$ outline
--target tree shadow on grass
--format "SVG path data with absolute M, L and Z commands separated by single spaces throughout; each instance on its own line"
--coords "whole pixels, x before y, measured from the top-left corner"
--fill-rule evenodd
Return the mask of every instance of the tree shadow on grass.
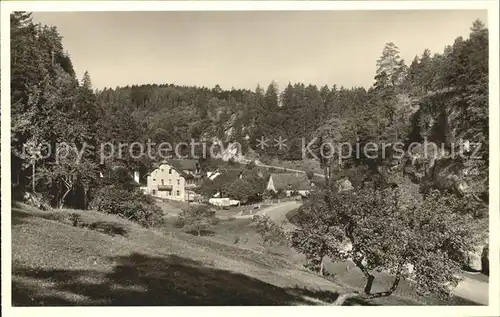
M 69 306 L 73 305 L 86 306 L 100 305 L 121 306 L 202 306 L 206 305 L 217 306 L 291 305 L 303 305 L 314 304 L 302 296 L 316 297 L 315 292 L 301 289 L 301 293 L 293 292 L 288 289 L 275 286 L 245 275 L 203 266 L 201 263 L 172 255 L 162 256 L 154 256 L 135 253 L 130 255 L 110 259 L 116 263 L 111 272 L 103 272 L 92 270 L 52 270 L 13 266 L 13 306 Z M 329 292 L 322 295 L 332 301 L 339 295 Z
M 64 213 L 47 211 L 48 212 L 40 212 L 35 214 L 24 210 L 18 204 L 14 203 L 12 205 L 11 220 L 11 226 L 21 225 L 27 222 L 29 218 L 40 218 L 48 220 L 56 221 L 77 227 L 84 228 L 112 236 L 120 235 L 121 236 L 127 236 L 128 230 L 127 226 L 117 222 L 105 221 L 97 221 L 87 222 L 82 219 L 78 215 L 69 213 L 65 214 Z
M 29 218 L 33 217 L 33 215 L 27 212 L 25 212 L 19 209 L 13 205 L 12 207 L 11 214 L 11 226 L 20 225 L 26 222 Z
M 200 230 L 199 235 L 197 230 L 189 230 L 184 232 L 196 236 L 214 236 L 215 234 L 215 232 L 211 230 Z
M 80 227 L 86 227 L 91 230 L 93 230 L 112 236 L 118 235 L 123 236 L 127 236 L 127 228 L 123 225 L 118 223 L 105 221 L 99 221 L 95 222 L 92 222 L 88 224 L 84 224 Z

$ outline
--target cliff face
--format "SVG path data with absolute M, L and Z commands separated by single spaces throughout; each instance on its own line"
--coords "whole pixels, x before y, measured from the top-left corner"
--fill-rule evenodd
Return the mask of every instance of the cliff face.
M 469 254 L 466 265 L 473 270 L 485 270 L 487 265 L 488 229 L 488 148 L 487 131 L 488 127 L 484 120 L 480 121 L 474 120 L 471 114 L 473 110 L 462 93 L 450 90 L 429 95 L 419 100 L 420 107 L 412 119 L 412 138 L 419 141 L 424 145 L 413 151 L 410 162 L 405 168 L 406 173 L 417 183 L 421 186 L 427 186 L 451 191 L 466 198 L 470 211 L 477 217 L 477 244 L 475 252 Z
M 420 100 L 420 108 L 415 115 L 413 130 L 413 138 L 420 141 L 424 146 L 416 154 L 413 164 L 415 173 L 423 181 L 438 188 L 451 190 L 458 194 L 467 196 L 476 202 L 487 206 L 488 196 L 488 162 L 487 121 L 477 121 L 471 120 L 471 106 L 467 104 L 466 99 L 459 91 L 448 90 L 440 93 L 435 93 Z

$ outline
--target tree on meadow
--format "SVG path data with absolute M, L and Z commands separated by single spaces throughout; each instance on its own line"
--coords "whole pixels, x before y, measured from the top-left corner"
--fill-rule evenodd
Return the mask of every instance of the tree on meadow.
M 338 193 L 330 192 L 319 194 L 310 200 L 295 217 L 298 228 L 287 235 L 291 244 L 297 251 L 305 254 L 316 269 L 320 268 L 323 257 L 328 256 L 335 261 L 351 259 L 362 272 L 366 283 L 362 292 L 351 292 L 340 295 L 333 304 L 341 305 L 349 298 L 357 297 L 370 299 L 392 295 L 403 280 L 412 279 L 420 294 L 432 294 L 444 299 L 450 296 L 451 289 L 459 282 L 458 276 L 466 253 L 472 249 L 473 240 L 471 226 L 471 217 L 460 212 L 462 202 L 458 199 L 435 191 L 429 192 L 424 200 L 412 195 L 401 200 L 405 194 L 405 188 L 388 187 L 381 189 L 366 188 L 348 192 Z M 373 292 L 372 288 L 378 272 L 386 272 L 393 276 L 392 286 L 383 291 Z
M 216 216 L 215 211 L 210 206 L 206 205 L 200 205 L 196 206 L 193 206 L 186 210 L 181 213 L 178 218 L 178 223 L 179 227 L 184 228 L 189 232 L 195 232 L 199 236 L 201 236 L 202 231 L 205 230 L 218 223 L 218 219 Z
M 272 246 L 273 244 L 277 244 L 286 245 L 286 235 L 280 226 L 273 221 L 269 216 L 265 215 L 255 215 L 252 219 L 252 221 L 255 225 L 257 233 L 261 236 L 262 241 L 262 245 L 263 251 L 266 246 Z

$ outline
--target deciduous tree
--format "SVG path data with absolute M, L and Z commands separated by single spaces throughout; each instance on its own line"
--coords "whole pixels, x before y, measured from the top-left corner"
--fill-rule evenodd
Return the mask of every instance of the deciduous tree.
M 188 231 L 192 231 L 196 232 L 198 236 L 202 236 L 201 235 L 202 230 L 205 230 L 218 223 L 218 219 L 215 214 L 215 210 L 214 210 L 207 205 L 200 205 L 196 206 L 193 206 L 186 210 L 181 213 L 178 218 L 180 227 L 184 228 Z
M 452 197 L 446 197 L 435 191 L 429 193 L 424 200 L 420 199 L 410 200 L 405 197 L 405 204 L 401 204 L 402 189 L 389 187 L 384 189 L 363 189 L 342 193 L 327 192 L 317 196 L 302 208 L 296 217 L 299 229 L 291 233 L 290 241 L 297 250 L 306 254 L 309 260 L 317 266 L 325 255 L 335 260 L 352 260 L 365 277 L 366 284 L 362 292 L 342 294 L 334 304 L 341 305 L 348 297 L 361 297 L 369 299 L 392 295 L 397 288 L 400 282 L 411 278 L 420 292 L 433 294 L 443 298 L 449 296 L 452 287 L 458 283 L 458 277 L 465 254 L 471 250 L 473 241 L 470 217 L 459 212 L 461 206 L 459 200 Z M 393 283 L 386 291 L 372 292 L 372 286 L 376 277 L 376 271 L 393 275 Z M 413 272 L 408 270 L 408 265 L 413 265 Z

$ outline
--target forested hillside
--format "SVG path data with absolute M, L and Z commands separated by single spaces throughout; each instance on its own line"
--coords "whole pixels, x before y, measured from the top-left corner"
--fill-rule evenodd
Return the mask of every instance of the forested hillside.
M 12 173 L 14 183 L 24 190 L 34 190 L 47 194 L 53 202 L 63 202 L 71 196 L 73 205 L 85 206 L 99 186 L 99 173 L 115 164 L 122 163 L 130 169 L 147 169 L 153 160 L 145 156 L 136 160 L 126 154 L 120 159 L 113 157 L 101 162 L 99 152 L 103 143 L 168 142 L 175 145 L 193 139 L 211 142 L 240 143 L 244 154 L 292 160 L 302 159 L 302 138 L 309 141 L 316 137 L 318 142 L 343 142 L 365 144 L 369 142 L 402 142 L 406 148 L 412 142 L 422 142 L 425 138 L 445 146 L 441 156 L 463 145 L 466 139 L 468 144 L 481 143 L 481 149 L 475 154 L 479 159 L 470 160 L 472 149 L 459 157 L 422 160 L 415 157 L 394 158 L 391 154 L 373 159 L 362 156 L 346 159 L 339 165 L 337 155 L 321 161 L 330 170 L 349 170 L 353 165 L 379 173 L 384 168 L 400 168 L 419 182 L 444 187 L 455 186 L 458 179 L 465 182 L 477 201 L 487 202 L 488 130 L 488 31 L 480 21 L 473 22 L 469 39 L 458 38 L 442 52 L 433 54 L 427 49 L 408 64 L 400 58 L 397 44 L 389 43 L 383 47 L 373 85 L 367 90 L 361 87 L 319 86 L 307 83 L 289 83 L 281 92 L 275 83 L 252 90 L 178 86 L 169 84 L 167 75 L 164 83 L 93 90 L 88 72 L 79 80 L 73 68 L 69 54 L 65 51 L 56 28 L 34 24 L 28 13 L 14 13 L 11 19 L 12 45 Z M 287 146 L 281 149 L 271 146 L 263 150 L 255 143 L 262 136 L 271 140 L 280 137 L 288 140 Z M 77 163 L 71 155 L 60 160 L 57 153 L 68 150 L 60 142 L 74 146 L 73 157 L 83 151 Z M 51 152 L 43 147 L 52 144 Z

